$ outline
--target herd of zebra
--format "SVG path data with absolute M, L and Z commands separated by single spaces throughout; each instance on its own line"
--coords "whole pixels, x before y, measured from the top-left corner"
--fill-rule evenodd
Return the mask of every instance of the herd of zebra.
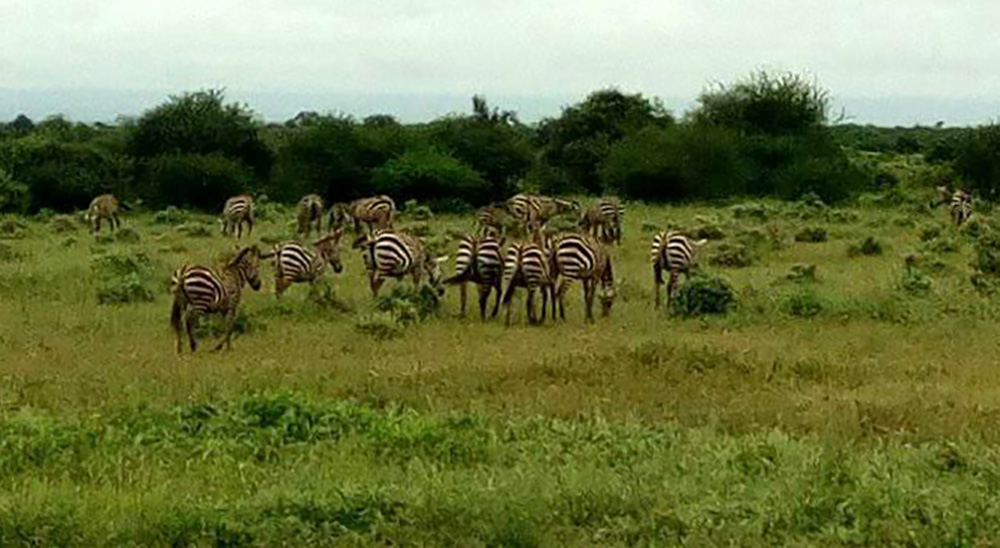
M 215 349 L 229 345 L 242 290 L 247 285 L 256 290 L 260 289 L 260 261 L 271 259 L 275 266 L 275 293 L 279 297 L 293 283 L 316 281 L 329 268 L 341 273 L 340 240 L 348 227 L 356 235 L 351 247 L 361 252 L 373 296 L 377 297 L 386 278 L 410 277 L 417 286 L 425 276 L 440 296 L 446 286 L 459 284 L 461 315 L 466 316 L 468 282 L 477 285 L 480 318 L 486 320 L 489 297 L 496 294 L 490 317 L 496 317 L 502 304 L 505 308 L 506 324 L 510 325 L 512 296 L 518 287 L 527 290 L 526 315 L 529 323 L 543 322 L 548 308 L 553 319 L 565 319 L 564 297 L 572 280 L 582 282 L 586 321 L 593 322 L 593 301 L 599 295 L 603 316 L 609 316 L 616 293 L 612 256 L 613 246 L 621 244 L 623 207 L 617 198 L 602 198 L 583 210 L 576 201 L 519 193 L 505 202 L 484 207 L 476 214 L 476 229 L 462 236 L 458 244 L 454 275 L 445 278 L 441 266 L 449 257 L 432 255 L 420 237 L 404 229 L 395 229 L 396 208 L 393 199 L 383 195 L 333 205 L 326 211 L 322 197 L 310 193 L 297 204 L 297 232 L 307 238 L 315 231 L 322 234 L 323 216 L 327 215 L 327 233 L 309 247 L 297 242 L 282 242 L 263 252 L 257 244 L 244 247 L 221 271 L 199 265 L 185 265 L 174 272 L 171 285 L 174 298 L 170 322 L 177 336 L 177 351 L 183 350 L 182 331 L 186 331 L 192 352 L 197 349 L 195 330 L 201 315 L 218 313 L 226 316 L 227 330 Z M 692 265 L 696 249 L 706 241 L 693 240 L 681 232 L 661 231 L 652 238 L 650 260 L 653 270 L 656 308 L 661 305 L 661 286 L 666 284 L 667 304 L 681 277 Z M 226 200 L 220 220 L 223 234 L 241 238 L 245 224 L 249 237 L 255 224 L 254 197 L 242 194 Z M 971 193 L 939 187 L 940 199 L 932 206 L 948 203 L 951 220 L 960 225 L 969 219 L 974 208 Z M 94 233 L 100 230 L 101 219 L 107 220 L 113 229 L 119 226 L 118 211 L 124 205 L 111 194 L 95 197 L 88 211 Z M 577 231 L 561 232 L 548 229 L 549 221 L 558 215 L 577 215 Z M 541 318 L 536 314 L 535 293 L 541 294 Z

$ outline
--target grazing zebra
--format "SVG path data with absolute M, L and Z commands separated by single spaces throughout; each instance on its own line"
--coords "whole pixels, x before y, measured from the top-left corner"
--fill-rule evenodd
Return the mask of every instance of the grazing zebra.
M 670 274 L 670 278 L 667 288 L 667 304 L 669 305 L 673 290 L 681 273 L 688 277 L 690 268 L 694 261 L 695 250 L 708 240 L 690 241 L 687 237 L 679 233 L 664 231 L 653 237 L 651 249 L 651 261 L 653 265 L 654 276 L 655 306 L 660 307 L 660 295 L 659 288 L 663 283 L 663 271 L 667 270 Z
M 123 209 L 127 209 L 124 203 L 121 203 L 113 194 L 103 194 L 94 198 L 89 205 L 86 216 L 91 223 L 92 234 L 98 233 L 100 229 L 102 219 L 106 219 L 111 228 L 112 233 L 116 229 L 120 227 L 120 220 L 117 214 Z
M 297 207 L 297 233 L 309 237 L 314 227 L 317 233 L 321 232 L 324 207 L 322 197 L 316 194 L 309 194 L 300 200 Z
M 177 352 L 182 353 L 182 320 L 190 342 L 191 351 L 196 352 L 198 344 L 194 334 L 201 315 L 217 313 L 225 314 L 227 321 L 227 331 L 214 350 L 220 350 L 224 343 L 228 350 L 231 345 L 230 341 L 244 284 L 249 284 L 255 291 L 260 289 L 259 271 L 260 255 L 258 247 L 254 245 L 244 248 L 218 273 L 209 268 L 195 265 L 185 265 L 174 272 L 171 281 L 172 292 L 174 296 L 171 317 L 171 323 L 177 338 Z
M 506 208 L 511 217 L 516 220 L 526 234 L 530 234 L 541 229 L 546 222 L 556 215 L 579 210 L 579 203 L 550 197 L 524 194 L 518 194 L 507 200 Z
M 295 242 L 288 242 L 279 244 L 274 247 L 272 252 L 260 255 L 262 259 L 274 258 L 275 266 L 275 295 L 280 298 L 282 294 L 291 284 L 299 282 L 314 282 L 325 273 L 328 264 L 336 274 L 343 270 L 339 249 L 339 243 L 343 232 L 343 228 L 338 228 L 332 233 L 315 242 L 315 252 Z
M 625 211 L 618 198 L 604 198 L 594 203 L 582 214 L 579 225 L 583 230 L 599 238 L 606 243 L 614 242 L 620 245 L 622 236 L 621 221 Z
M 591 235 L 571 234 L 560 237 L 554 248 L 555 277 L 562 276 L 557 289 L 553 305 L 553 317 L 557 302 L 560 318 L 564 320 L 565 316 L 563 303 L 565 294 L 571 281 L 578 280 L 582 282 L 586 309 L 586 322 L 593 322 L 593 301 L 599 283 L 601 289 L 600 296 L 602 307 L 602 316 L 609 317 L 615 294 L 614 279 L 610 254 L 604 245 Z
M 949 214 L 952 220 L 957 226 L 961 226 L 965 222 L 972 216 L 974 207 L 972 194 L 962 189 L 951 191 L 947 186 L 939 186 L 936 189 L 939 194 L 939 200 L 932 202 L 930 207 L 936 207 L 947 202 L 949 206 Z
M 364 235 L 356 240 L 353 247 L 362 249 L 365 254 L 364 260 L 368 272 L 372 294 L 376 297 L 386 278 L 400 279 L 407 275 L 411 276 L 415 286 L 419 286 L 423 276 L 427 275 L 430 286 L 440 295 L 444 295 L 444 289 L 440 264 L 448 260 L 447 256 L 435 258 L 427 252 L 420 238 L 408 233 L 389 230 L 378 230 L 372 235 Z
M 251 235 L 255 221 L 255 206 L 253 197 L 248 195 L 237 195 L 226 200 L 220 220 L 223 235 L 235 235 L 237 238 L 242 237 L 243 225 L 245 222 L 248 227 L 247 234 Z
M 486 306 L 490 295 L 495 289 L 496 297 L 490 318 L 497 316 L 499 308 L 504 270 L 503 241 L 492 235 L 480 236 L 467 236 L 461 239 L 456 256 L 456 270 L 455 275 L 443 281 L 444 284 L 460 284 L 461 317 L 465 317 L 467 300 L 466 285 L 469 281 L 478 285 L 480 318 L 486 320 Z
M 353 221 L 354 233 L 360 233 L 361 223 L 365 223 L 370 233 L 373 233 L 375 229 L 392 229 L 396 209 L 394 201 L 388 196 L 381 195 L 362 199 L 347 203 L 337 203 L 331 208 L 327 223 L 331 231 L 336 226 L 343 226 L 349 220 Z
M 510 325 L 511 313 L 511 303 L 515 288 L 522 287 L 526 288 L 528 292 L 526 307 L 528 321 L 532 324 L 539 323 L 534 306 L 534 296 L 536 290 L 540 290 L 542 297 L 542 308 L 541 321 L 544 321 L 548 297 L 552 290 L 553 281 L 551 276 L 550 253 L 544 248 L 536 243 L 519 242 L 509 245 L 506 255 L 504 266 L 504 281 L 505 285 L 501 300 L 506 311 L 505 325 Z
M 505 207 L 496 205 L 490 205 L 480 208 L 476 213 L 478 232 L 484 236 L 498 236 L 503 235 L 506 231 L 507 224 L 509 223 L 510 215 Z

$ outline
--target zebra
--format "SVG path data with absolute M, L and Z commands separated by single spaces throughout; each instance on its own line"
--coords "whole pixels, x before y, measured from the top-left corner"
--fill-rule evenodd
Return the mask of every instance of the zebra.
M 546 222 L 556 215 L 579 210 L 579 203 L 551 197 L 523 194 L 512 196 L 506 203 L 506 208 L 511 217 L 516 220 L 526 234 L 530 234 L 539 230 L 544 226 Z
M 506 208 L 496 205 L 488 205 L 479 209 L 476 214 L 478 233 L 484 236 L 498 236 L 503 235 L 510 220 L 510 216 Z
M 606 246 L 590 235 L 578 234 L 570 234 L 559 237 L 554 247 L 553 260 L 555 267 L 555 278 L 562 276 L 555 294 L 553 306 L 553 318 L 558 304 L 560 318 L 566 320 L 563 303 L 565 294 L 572 280 L 581 280 L 583 287 L 587 322 L 593 322 L 593 301 L 599 283 L 601 288 L 600 295 L 603 317 L 609 316 L 615 295 L 615 286 L 611 258 Z
M 542 307 L 541 322 L 544 322 L 548 297 L 552 292 L 553 281 L 551 275 L 551 259 L 548 250 L 536 243 L 530 242 L 515 242 L 508 247 L 504 264 L 504 289 L 501 299 L 506 312 L 505 325 L 509 326 L 511 318 L 511 303 L 515 288 L 522 287 L 526 288 L 528 292 L 526 307 L 528 321 L 532 324 L 540 323 L 535 313 L 534 302 L 535 291 L 540 290 L 542 298 Z
M 295 242 L 288 242 L 275 245 L 272 251 L 261 255 L 262 259 L 274 258 L 275 268 L 275 294 L 279 299 L 282 294 L 291 284 L 299 282 L 314 282 L 325 273 L 328 264 L 336 274 L 343 270 L 339 249 L 339 243 L 343 232 L 343 228 L 338 228 L 332 233 L 322 238 L 314 243 L 315 252 Z
M 461 317 L 465 317 L 467 300 L 466 285 L 469 281 L 477 284 L 479 292 L 479 307 L 481 320 L 486 320 L 486 308 L 491 292 L 495 291 L 496 297 L 490 318 L 496 317 L 499 309 L 504 269 L 503 240 L 491 235 L 479 236 L 466 235 L 460 240 L 456 257 L 456 272 L 453 276 L 444 280 L 443 284 L 460 284 Z
M 365 223 L 370 233 L 377 229 L 392 229 L 396 208 L 394 201 L 389 196 L 383 195 L 360 199 L 349 203 L 337 203 L 331 208 L 328 220 L 328 226 L 331 231 L 336 226 L 343 226 L 349 220 L 353 221 L 354 233 L 360 233 L 361 223 Z
M 249 195 L 239 195 L 230 198 L 226 201 L 220 219 L 223 235 L 234 235 L 238 238 L 242 236 L 243 225 L 245 222 L 248 226 L 247 234 L 251 235 L 255 221 L 255 206 L 253 197 Z
M 974 206 L 972 194 L 962 189 L 958 189 L 951 191 L 948 187 L 942 186 L 935 188 L 940 196 L 939 200 L 931 203 L 931 207 L 936 207 L 944 203 L 949 203 L 949 215 L 956 226 L 960 226 L 970 219 L 973 213 Z
M 308 194 L 299 201 L 297 208 L 297 234 L 304 234 L 308 239 L 314 227 L 317 233 L 321 232 L 323 215 L 324 209 L 322 197 L 316 194 Z
M 129 209 L 125 204 L 121 202 L 112 194 L 103 194 L 96 197 L 91 201 L 87 211 L 86 217 L 91 223 L 91 230 L 92 234 L 97 234 L 100 230 L 102 219 L 107 219 L 111 232 L 120 227 L 120 220 L 117 214 L 123 209 Z
M 227 320 L 226 333 L 213 350 L 220 350 L 224 344 L 229 350 L 237 312 L 241 298 L 243 286 L 249 284 L 253 290 L 258 291 L 261 285 L 259 277 L 260 252 L 256 244 L 243 248 L 219 273 L 207 267 L 195 265 L 185 265 L 174 272 L 171 281 L 171 290 L 174 296 L 171 317 L 171 324 L 177 338 L 177 352 L 181 354 L 183 344 L 182 323 L 186 330 L 190 343 L 191 352 L 196 352 L 198 344 L 194 334 L 201 315 L 217 313 L 224 314 Z
M 614 242 L 620 246 L 622 237 L 621 222 L 625 210 L 617 198 L 604 198 L 592 204 L 588 209 L 584 211 L 579 222 L 580 228 L 596 237 L 600 237 L 605 243 Z
M 353 244 L 354 249 L 363 249 L 365 266 L 368 272 L 372 294 L 376 297 L 386 278 L 400 279 L 407 275 L 411 276 L 415 286 L 419 286 L 422 278 L 426 274 L 429 283 L 439 296 L 444 294 L 443 278 L 440 264 L 448 260 L 448 256 L 434 257 L 426 250 L 420 238 L 412 234 L 385 229 L 377 231 L 373 234 L 360 236 Z
M 681 273 L 689 276 L 689 271 L 694 261 L 695 251 L 707 241 L 703 239 L 692 242 L 684 235 L 674 232 L 663 231 L 653 237 L 651 249 L 651 258 L 654 274 L 655 307 L 659 307 L 661 302 L 659 288 L 663 283 L 663 271 L 667 270 L 670 274 L 670 278 L 667 288 L 667 303 L 669 307 L 672 293 Z

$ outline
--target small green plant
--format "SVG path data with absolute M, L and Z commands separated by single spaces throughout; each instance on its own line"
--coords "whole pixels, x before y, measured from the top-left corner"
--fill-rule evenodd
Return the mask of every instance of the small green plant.
M 709 263 L 714 265 L 735 268 L 741 268 L 750 266 L 755 262 L 756 256 L 751 247 L 743 244 L 721 244 L 709 259 Z
M 686 317 L 728 313 L 736 302 L 735 293 L 730 283 L 724 278 L 716 276 L 695 276 L 681 287 L 672 303 L 674 312 Z
M 927 226 L 922 229 L 920 235 L 920 240 L 924 242 L 928 242 L 933 240 L 939 237 L 943 233 L 944 229 L 943 225 L 937 224 Z
M 852 257 L 861 256 L 877 256 L 882 255 L 884 250 L 882 244 L 872 236 L 868 236 L 861 242 L 850 245 L 848 249 L 848 256 Z
M 813 264 L 797 264 L 792 267 L 790 273 L 786 275 L 786 279 L 795 282 L 817 282 L 816 273 L 817 266 Z
M 781 307 L 784 312 L 792 316 L 808 318 L 816 316 L 822 312 L 826 307 L 824 301 L 811 290 L 805 289 L 788 295 L 781 300 Z
M 920 269 L 912 266 L 906 266 L 903 270 L 899 285 L 900 290 L 908 294 L 918 296 L 928 294 L 932 287 L 932 279 Z
M 326 278 L 324 278 L 314 283 L 309 284 L 308 300 L 313 303 L 324 309 L 332 310 L 337 312 L 346 313 L 351 311 L 351 306 L 339 299 L 336 295 L 332 286 Z
M 376 312 L 376 313 L 360 317 L 355 321 L 354 325 L 355 329 L 377 340 L 387 340 L 401 336 L 404 332 L 404 327 L 392 312 Z
M 114 232 L 114 239 L 119 242 L 133 244 L 138 243 L 142 240 L 140 234 L 133 227 L 123 227 Z
M 645 222 L 640 225 L 640 230 L 645 233 L 654 233 L 660 231 L 659 225 L 652 223 Z
M 212 226 L 205 223 L 195 222 L 188 222 L 177 226 L 176 230 L 186 236 L 200 238 L 213 236 Z
M 423 320 L 437 312 L 441 304 L 440 299 L 433 289 L 427 286 L 422 286 L 416 289 L 409 286 L 397 285 L 388 295 L 380 296 L 374 304 L 379 311 L 390 313 L 399 321 L 405 324 Z
M 174 226 L 183 224 L 187 222 L 188 216 L 186 212 L 174 206 L 168 206 L 166 209 L 156 212 L 153 218 L 153 222 L 157 224 L 174 225 Z
M 97 299 L 99 304 L 118 304 L 142 302 L 150 302 L 156 299 L 152 277 L 152 260 L 144 253 L 114 252 L 95 256 L 92 260 L 92 269 L 99 278 L 100 282 L 97 288 Z
M 22 260 L 22 254 L 11 247 L 10 245 L 0 242 L 0 262 L 14 262 Z
M 807 227 L 799 231 L 795 236 L 795 241 L 799 242 L 816 243 L 826 242 L 828 239 L 828 233 L 826 229 L 818 227 Z
M 49 222 L 50 226 L 55 233 L 62 234 L 60 233 L 75 232 L 78 228 L 78 224 L 75 218 L 69 215 L 54 215 Z
M 19 239 L 24 237 L 27 235 L 28 225 L 16 217 L 12 216 L 6 216 L 0 220 L 0 238 L 7 239 Z
M 748 203 L 746 204 L 738 204 L 731 207 L 730 210 L 735 219 L 749 219 L 761 221 L 765 221 L 771 216 L 772 212 L 768 207 L 763 204 L 755 203 Z

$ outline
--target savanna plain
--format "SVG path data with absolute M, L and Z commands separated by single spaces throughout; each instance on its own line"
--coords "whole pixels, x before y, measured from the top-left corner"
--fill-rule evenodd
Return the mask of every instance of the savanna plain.
M 372 300 L 360 254 L 343 244 L 344 271 L 274 297 L 272 265 L 263 267 L 261 292 L 246 291 L 231 352 L 177 353 L 169 324 L 171 271 L 186 262 L 216 263 L 235 247 L 208 215 L 177 210 L 128 212 L 118 233 L 93 236 L 76 216 L 4 217 L 0 245 L 0 544 L 70 546 L 458 545 L 467 546 L 853 545 L 990 546 L 1000 537 L 1000 429 L 1000 302 L 977 271 L 993 250 L 986 242 L 1000 216 L 985 205 L 960 229 L 949 222 L 946 208 L 929 209 L 931 189 L 897 203 L 858 200 L 835 208 L 810 200 L 652 206 L 626 202 L 623 243 L 613 250 L 618 296 L 610 316 L 586 325 L 579 284 L 568 293 L 566 321 L 529 326 L 518 294 L 511 326 L 479 319 L 471 286 L 468 318 L 458 318 L 458 288 L 450 287 L 439 308 L 425 318 L 395 321 Z M 698 276 L 722 276 L 733 288 L 734 301 L 726 314 L 691 316 L 666 307 L 654 309 L 649 243 L 656 229 L 685 229 L 710 240 L 698 253 Z M 404 210 L 400 221 L 453 253 L 453 235 L 473 228 L 472 214 L 416 219 Z M 293 238 L 294 208 L 265 203 L 251 241 L 262 245 Z M 207 322 L 202 335 L 212 344 L 222 324 Z

